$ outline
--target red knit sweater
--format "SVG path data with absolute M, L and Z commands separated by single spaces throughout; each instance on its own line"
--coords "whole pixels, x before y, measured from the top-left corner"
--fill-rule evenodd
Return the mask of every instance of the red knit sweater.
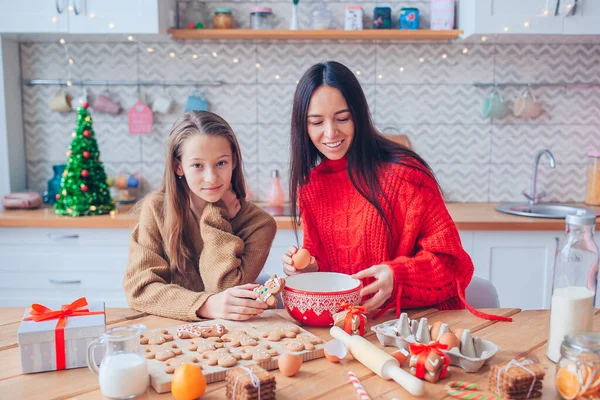
M 380 180 L 384 192 L 391 204 L 381 203 L 385 213 L 392 226 L 391 237 L 384 221 L 376 210 L 352 185 L 347 170 L 346 158 L 335 161 L 325 159 L 311 171 L 309 184 L 301 187 L 299 201 L 304 231 L 304 247 L 315 257 L 321 271 L 329 271 L 353 274 L 377 264 L 386 264 L 392 268 L 394 276 L 394 289 L 392 295 L 383 307 L 382 311 L 395 306 L 398 316 L 402 307 L 411 308 L 432 306 L 442 310 L 467 308 L 474 314 L 487 319 L 512 320 L 508 318 L 486 314 L 475 310 L 466 303 L 464 291 L 471 280 L 474 269 L 471 259 L 462 247 L 458 231 L 446 208 L 440 192 L 434 180 L 426 174 L 415 169 L 391 163 L 380 170 Z

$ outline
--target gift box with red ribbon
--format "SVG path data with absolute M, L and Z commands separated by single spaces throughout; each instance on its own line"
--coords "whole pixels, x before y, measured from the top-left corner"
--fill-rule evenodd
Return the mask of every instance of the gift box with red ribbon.
M 362 306 L 354 306 L 344 303 L 340 306 L 343 310 L 333 315 L 334 325 L 340 327 L 347 333 L 351 335 L 358 335 L 363 336 L 365 331 L 366 315 L 366 308 Z
M 69 304 L 62 305 L 58 304 L 49 305 L 33 304 L 25 313 L 17 334 L 21 357 L 21 369 L 23 373 L 30 373 L 68 369 L 87 366 L 86 356 L 88 344 L 103 334 L 106 328 L 104 303 L 96 303 L 88 304 L 86 298 L 80 298 Z

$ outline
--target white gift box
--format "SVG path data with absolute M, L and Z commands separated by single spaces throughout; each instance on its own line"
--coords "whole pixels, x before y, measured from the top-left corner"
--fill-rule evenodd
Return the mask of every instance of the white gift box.
M 36 322 L 32 320 L 22 320 L 17 335 L 21 358 L 21 369 L 23 373 L 31 373 L 57 370 L 56 328 L 59 318 Z M 65 369 L 87 367 L 86 354 L 89 343 L 103 334 L 106 328 L 104 303 L 94 303 L 83 307 L 91 312 L 102 312 L 101 314 L 89 315 L 72 315 L 66 317 L 66 324 L 64 328 L 64 349 Z M 61 304 L 45 305 L 52 310 L 61 310 Z M 31 317 L 29 309 L 24 313 L 24 318 Z

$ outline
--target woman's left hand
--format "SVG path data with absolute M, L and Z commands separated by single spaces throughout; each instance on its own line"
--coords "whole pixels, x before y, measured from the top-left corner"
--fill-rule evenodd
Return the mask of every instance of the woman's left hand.
M 362 297 L 373 294 L 375 295 L 362 305 L 366 307 L 367 311 L 372 311 L 380 308 L 391 295 L 393 291 L 394 280 L 392 268 L 387 265 L 381 263 L 380 265 L 376 265 L 352 275 L 352 278 L 358 279 L 371 278 L 375 279 L 372 283 L 362 289 L 360 295 Z

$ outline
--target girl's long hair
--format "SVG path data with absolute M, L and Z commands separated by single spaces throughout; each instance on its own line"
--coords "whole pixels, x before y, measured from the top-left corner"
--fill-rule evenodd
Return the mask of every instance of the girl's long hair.
M 355 75 L 343 64 L 333 61 L 315 64 L 306 71 L 299 81 L 294 95 L 291 124 L 291 142 L 290 173 L 289 188 L 294 231 L 299 225 L 297 210 L 299 188 L 308 184 L 311 170 L 317 166 L 323 156 L 312 142 L 308 134 L 307 125 L 308 108 L 312 95 L 316 89 L 323 85 L 334 87 L 341 92 L 349 108 L 354 124 L 354 136 L 347 154 L 347 170 L 352 184 L 367 201 L 374 206 L 391 232 L 392 223 L 386 216 L 383 208 L 390 209 L 391 203 L 382 189 L 379 170 L 385 163 L 395 163 L 424 172 L 435 181 L 435 177 L 429 165 L 415 152 L 384 137 L 375 127 L 372 121 L 365 95 Z
M 244 199 L 246 195 L 245 182 L 243 173 L 241 152 L 237 139 L 230 125 L 221 117 L 213 113 L 205 111 L 194 111 L 183 114 L 173 125 L 167 139 L 166 156 L 166 164 L 163 178 L 158 193 L 164 196 L 163 208 L 165 241 L 164 248 L 170 267 L 171 281 L 185 287 L 196 270 L 187 270 L 185 266 L 196 265 L 198 260 L 194 260 L 194 244 L 191 240 L 192 236 L 186 223 L 187 219 L 194 218 L 191 212 L 190 201 L 191 192 L 184 176 L 180 180 L 176 173 L 177 165 L 181 163 L 182 150 L 184 142 L 191 136 L 200 134 L 224 137 L 230 142 L 232 154 L 232 160 L 234 167 L 232 175 L 232 189 L 240 199 Z

